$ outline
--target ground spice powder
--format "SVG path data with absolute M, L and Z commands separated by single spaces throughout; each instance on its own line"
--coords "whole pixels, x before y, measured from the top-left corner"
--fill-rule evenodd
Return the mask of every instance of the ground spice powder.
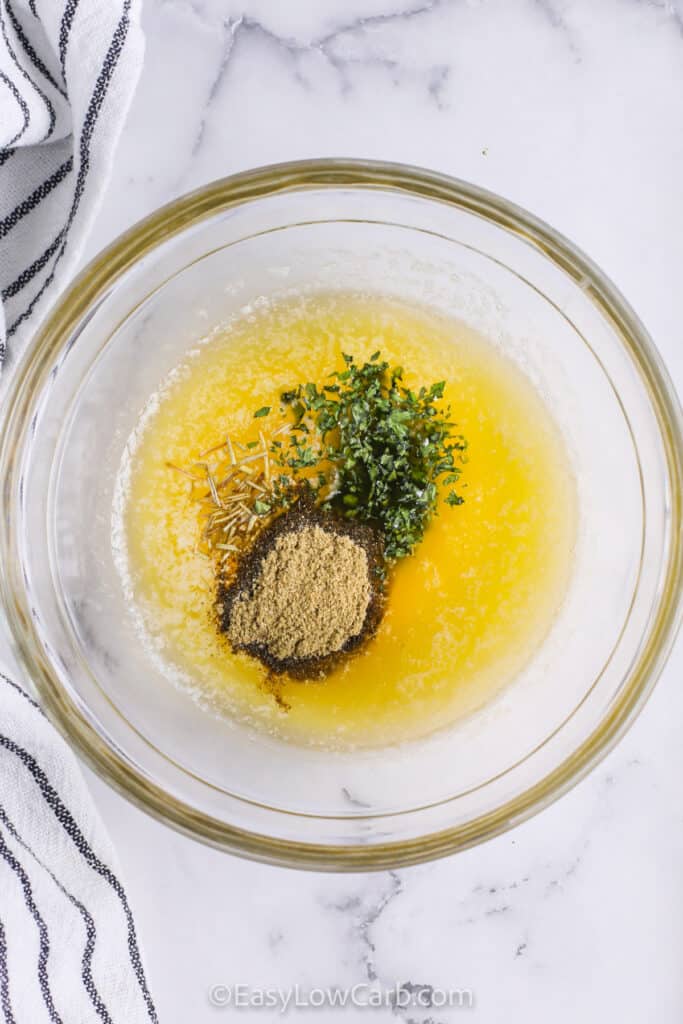
M 232 605 L 229 626 L 229 636 L 234 645 L 245 647 L 257 643 L 263 644 L 276 660 L 320 658 L 338 651 L 362 630 L 371 596 L 366 551 L 348 536 L 334 534 L 316 525 L 282 534 L 264 559 L 252 593 L 240 596 Z
M 302 677 L 324 675 L 342 654 L 356 648 L 374 630 L 381 615 L 381 595 L 376 572 L 382 550 L 376 534 L 366 528 L 349 526 L 303 505 L 284 514 L 264 531 L 232 584 L 219 590 L 219 622 L 234 649 L 246 651 L 259 658 L 274 672 L 285 672 Z

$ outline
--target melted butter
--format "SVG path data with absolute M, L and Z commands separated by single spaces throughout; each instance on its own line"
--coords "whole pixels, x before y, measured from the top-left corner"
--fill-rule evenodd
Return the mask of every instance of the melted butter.
M 162 391 L 157 411 L 147 419 L 133 453 L 125 521 L 129 580 L 148 635 L 162 645 L 169 672 L 201 692 L 214 709 L 295 741 L 331 746 L 376 745 L 422 736 L 479 708 L 519 673 L 546 637 L 568 586 L 576 528 L 575 486 L 563 441 L 539 393 L 513 363 L 466 326 L 387 299 L 332 294 L 292 300 L 251 313 L 199 348 Z M 466 504 L 455 508 L 442 505 L 415 554 L 398 565 L 392 577 L 386 613 L 375 639 L 322 682 L 285 682 L 280 693 L 290 710 L 285 712 L 265 686 L 261 664 L 231 652 L 213 624 L 214 581 L 210 564 L 194 550 L 202 525 L 197 503 L 189 499 L 187 481 L 166 464 L 188 465 L 228 433 L 244 443 L 257 437 L 259 425 L 277 426 L 280 393 L 304 380 L 323 381 L 332 370 L 342 368 L 342 350 L 362 362 L 378 349 L 390 363 L 403 365 L 408 387 L 446 380 L 445 399 L 470 446 L 460 488 Z M 267 420 L 254 420 L 253 411 L 266 404 L 275 410 Z

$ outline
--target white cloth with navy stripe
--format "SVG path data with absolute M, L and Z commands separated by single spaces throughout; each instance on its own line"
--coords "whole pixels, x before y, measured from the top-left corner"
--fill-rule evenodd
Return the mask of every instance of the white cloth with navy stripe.
M 84 237 L 94 217 L 141 68 L 144 47 L 137 0 L 0 0 L 0 294 L 0 362 L 5 346 L 13 359 L 72 274 Z
M 158 1020 L 143 969 L 134 921 L 128 899 L 115 867 L 111 846 L 97 815 L 74 757 L 26 691 L 0 674 L 0 1011 L 6 1024 L 39 1024 L 43 1022 L 136 1024 Z
M 110 843 L 93 804 L 74 756 L 23 687 L 0 672 L 0 1019 L 9 1024 L 92 1024 L 140 1024 L 157 1019 L 143 969 L 134 921 Z M 108 175 L 119 135 L 139 76 L 143 45 L 136 0 L 0 0 L 0 352 L 12 364 L 74 267 Z

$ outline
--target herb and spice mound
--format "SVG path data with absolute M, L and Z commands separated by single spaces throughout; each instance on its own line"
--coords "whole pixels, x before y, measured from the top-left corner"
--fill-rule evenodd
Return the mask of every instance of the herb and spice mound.
M 450 407 L 443 407 L 444 381 L 413 391 L 403 384 L 403 369 L 381 360 L 379 351 L 361 366 L 344 354 L 344 369 L 331 373 L 326 383 L 306 382 L 282 393 L 279 410 L 266 406 L 254 411 L 259 437 L 242 445 L 230 437 L 205 453 L 192 468 L 171 467 L 191 476 L 193 496 L 202 502 L 207 515 L 199 549 L 215 561 L 217 580 L 217 622 L 234 650 L 246 652 L 262 661 L 272 674 L 286 673 L 295 678 L 319 677 L 370 638 L 381 620 L 392 565 L 413 553 L 438 507 L 440 490 L 447 506 L 456 507 L 464 501 L 457 488 L 468 445 L 451 420 Z

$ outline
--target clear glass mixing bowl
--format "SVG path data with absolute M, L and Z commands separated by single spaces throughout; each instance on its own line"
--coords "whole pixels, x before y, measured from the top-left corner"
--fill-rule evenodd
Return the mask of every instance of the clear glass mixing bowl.
M 19 370 L 5 412 L 0 452 L 2 598 L 16 649 L 51 719 L 92 767 L 148 812 L 196 837 L 235 853 L 281 864 L 328 869 L 369 869 L 411 863 L 459 850 L 510 827 L 558 797 L 604 755 L 640 710 L 668 654 L 681 613 L 681 414 L 673 388 L 643 327 L 607 278 L 564 238 L 512 204 L 468 184 L 407 166 L 328 160 L 267 167 L 222 180 L 167 205 L 126 233 L 89 265 L 52 312 Z M 579 536 L 572 587 L 550 635 L 520 677 L 480 712 L 427 740 L 375 750 L 338 752 L 296 746 L 209 714 L 170 683 L 139 641 L 113 564 L 111 539 L 112 493 L 122 451 L 145 403 L 171 369 L 208 330 L 259 297 L 320 288 L 363 289 L 412 299 L 468 322 L 518 362 L 542 391 L 564 433 L 577 475 L 580 509 Z

